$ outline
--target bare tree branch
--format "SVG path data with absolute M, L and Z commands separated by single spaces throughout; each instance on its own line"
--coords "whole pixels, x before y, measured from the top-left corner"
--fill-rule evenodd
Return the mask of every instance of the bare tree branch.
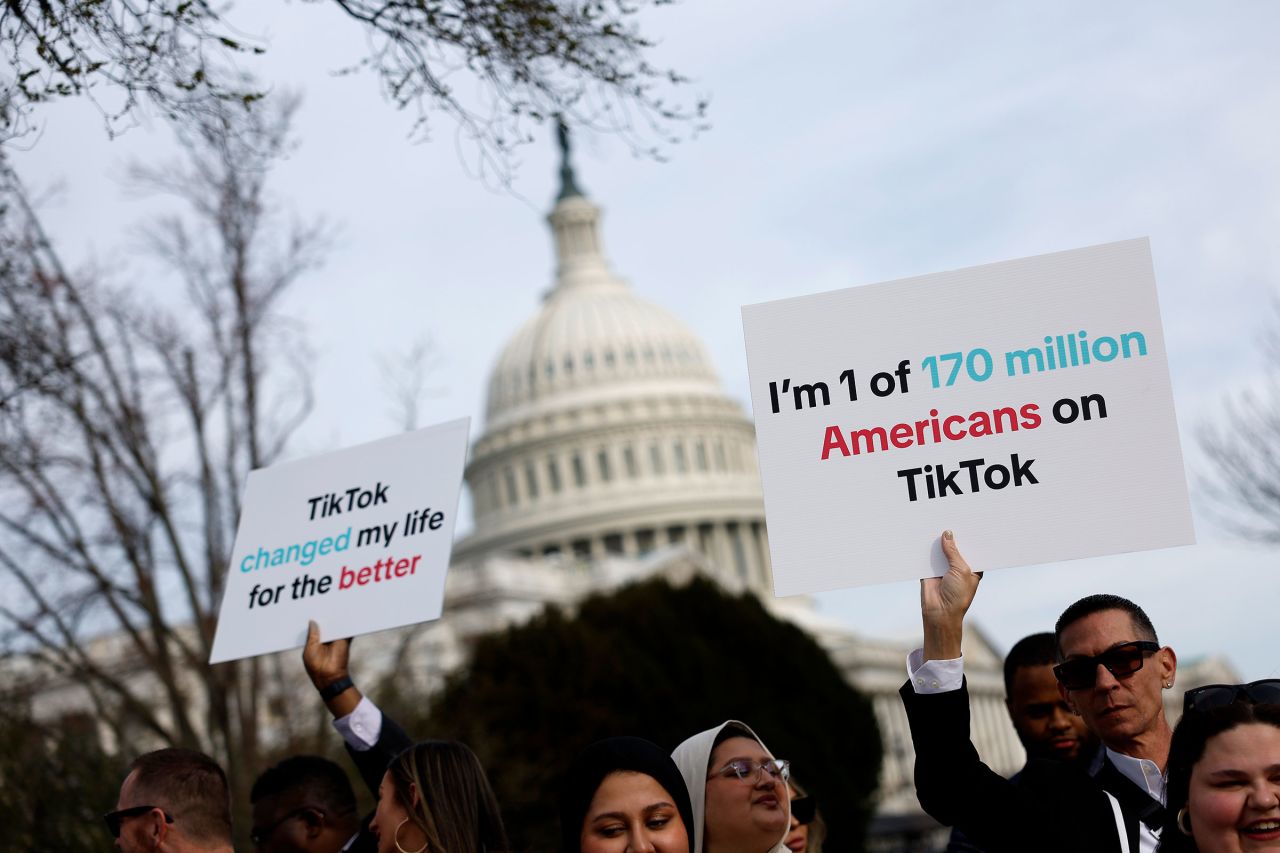
M 421 408 L 427 398 L 441 394 L 440 389 L 428 386 L 429 377 L 439 366 L 442 360 L 433 340 L 427 335 L 414 340 L 405 350 L 384 354 L 378 360 L 384 386 L 389 398 L 389 413 L 400 428 L 407 431 L 421 427 Z
M 183 203 L 187 216 L 169 218 L 147 231 L 147 244 L 187 288 L 192 309 L 184 315 L 144 305 L 86 273 L 72 273 L 62 264 L 17 176 L 0 155 L 0 481 L 0 654 L 22 656 L 84 690 L 84 700 L 117 732 L 141 729 L 163 742 L 201 747 L 218 755 L 231 770 L 237 795 L 248 785 L 242 769 L 257 766 L 262 670 L 254 662 L 211 667 L 207 664 L 245 476 L 278 455 L 311 406 L 310 378 L 279 339 L 286 325 L 276 311 L 291 284 L 317 265 L 331 232 L 322 222 L 282 228 L 267 191 L 271 166 L 290 149 L 289 122 L 297 100 L 283 98 L 278 106 L 212 105 L 199 125 L 181 129 L 187 162 L 134 172 L 139 185 L 171 193 Z
M 660 157 L 666 148 L 704 128 L 706 100 L 672 101 L 668 95 L 689 82 L 674 70 L 653 66 L 646 57 L 654 45 L 637 27 L 641 10 L 672 4 L 670 0 L 311 0 L 310 5 L 336 7 L 367 46 L 364 58 L 341 72 L 372 71 L 395 107 L 416 111 L 415 130 L 424 137 L 429 114 L 441 112 L 456 124 L 459 134 L 474 144 L 479 173 L 506 183 L 512 174 L 516 147 L 530 140 L 532 128 L 559 114 L 578 124 L 621 135 L 635 152 Z M 49 0 L 39 3 L 11 0 L 0 5 L 0 43 L 8 69 L 0 74 L 0 140 L 31 132 L 33 113 L 45 102 L 71 96 L 87 97 L 98 106 L 110 134 L 129 127 L 144 104 L 154 105 L 165 116 L 201 124 L 230 104 L 251 105 L 263 97 L 262 89 L 235 69 L 236 64 L 266 51 L 265 39 L 244 35 L 226 18 L 232 10 L 200 0 Z
M 1199 478 L 1203 492 L 1208 496 L 1214 516 L 1227 530 L 1243 538 L 1270 544 L 1280 544 L 1280 300 L 1275 303 L 1275 323 L 1264 337 L 1262 348 L 1269 368 L 1260 388 L 1243 392 L 1225 402 L 1219 420 L 1201 424 L 1197 435 L 1200 445 L 1213 467 Z

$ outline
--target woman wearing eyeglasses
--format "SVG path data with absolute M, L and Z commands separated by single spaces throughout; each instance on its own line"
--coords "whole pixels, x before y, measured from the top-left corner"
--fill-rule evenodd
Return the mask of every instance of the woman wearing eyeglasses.
M 655 853 L 689 853 L 694 847 L 692 806 L 684 780 L 670 756 L 650 741 L 632 737 L 614 737 L 595 743 L 578 755 L 570 769 L 561 797 L 562 853 L 625 853 L 629 851 L 651 851 Z
M 1168 816 L 1162 835 L 1160 853 L 1250 853 L 1254 851 L 1280 851 L 1280 678 L 1243 685 L 1216 685 L 1187 691 L 1184 714 L 1173 736 L 1168 767 Z
M 787 761 L 775 759 L 751 729 L 739 721 L 728 721 L 720 726 L 700 733 L 681 743 L 671 755 L 687 785 L 692 804 L 694 853 L 787 853 L 783 843 L 788 831 L 790 819 L 789 799 L 786 786 L 789 769 Z

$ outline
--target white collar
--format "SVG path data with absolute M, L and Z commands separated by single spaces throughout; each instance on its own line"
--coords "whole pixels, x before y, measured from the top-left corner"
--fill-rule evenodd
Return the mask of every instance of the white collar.
M 1106 756 L 1120 773 L 1150 795 L 1163 804 L 1165 800 L 1165 779 L 1159 767 L 1151 760 L 1138 758 L 1120 753 L 1106 747 Z

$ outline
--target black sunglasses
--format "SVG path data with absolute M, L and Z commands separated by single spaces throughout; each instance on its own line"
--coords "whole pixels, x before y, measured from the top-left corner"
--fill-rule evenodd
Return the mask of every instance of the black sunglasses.
M 1092 688 L 1096 681 L 1097 667 L 1102 664 L 1117 680 L 1131 675 L 1143 667 L 1145 655 L 1160 650 L 1159 644 L 1151 641 L 1135 641 L 1115 646 L 1096 656 L 1072 658 L 1054 667 L 1053 672 L 1058 681 L 1068 690 L 1080 690 Z
M 291 819 L 313 813 L 322 818 L 325 813 L 323 809 L 311 806 L 302 806 L 286 813 L 264 828 L 252 828 L 250 834 L 251 842 L 256 846 L 260 846 L 269 839 L 276 829 Z
M 1203 686 L 1187 691 L 1184 696 L 1184 713 L 1192 710 L 1201 712 L 1243 701 L 1252 704 L 1280 704 L 1280 679 L 1265 679 L 1245 684 L 1233 685 L 1219 684 Z
M 803 797 L 791 800 L 790 806 L 791 810 L 791 815 L 796 819 L 799 824 L 809 824 L 815 819 L 817 806 L 818 804 L 816 798 L 809 796 Z
M 124 819 L 143 815 L 153 810 L 160 809 L 156 805 L 139 805 L 104 814 L 103 818 L 109 831 L 113 838 L 120 838 L 121 826 Z M 173 817 L 161 809 L 166 823 L 174 823 Z

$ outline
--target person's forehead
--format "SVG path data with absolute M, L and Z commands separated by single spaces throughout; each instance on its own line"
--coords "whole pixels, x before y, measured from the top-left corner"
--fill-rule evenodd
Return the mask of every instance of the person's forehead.
M 274 794 L 259 798 L 252 806 L 252 816 L 254 825 L 260 827 L 267 825 L 274 822 L 276 815 L 284 811 L 283 794 Z
M 1269 768 L 1280 764 L 1280 728 L 1264 723 L 1245 723 L 1219 733 L 1208 739 L 1201 759 L 1197 766 L 1198 770 L 1207 773 L 1228 769 L 1245 770 Z
M 651 776 L 643 772 L 619 770 L 608 774 L 601 782 L 592 798 L 589 808 L 589 816 L 601 813 L 647 807 L 658 802 L 669 802 L 672 798 L 663 786 Z
M 735 736 L 725 740 L 716 746 L 712 753 L 712 761 L 727 761 L 736 758 L 768 758 L 770 754 L 756 741 L 746 736 Z
M 1017 702 L 1025 703 L 1030 702 L 1057 701 L 1059 697 L 1052 664 L 1037 664 L 1017 668 L 1014 672 L 1010 692 L 1010 698 Z
M 1117 609 L 1108 609 L 1089 614 L 1065 627 L 1061 633 L 1060 646 L 1064 657 L 1097 655 L 1116 645 L 1141 639 L 1133 619 L 1127 612 Z

